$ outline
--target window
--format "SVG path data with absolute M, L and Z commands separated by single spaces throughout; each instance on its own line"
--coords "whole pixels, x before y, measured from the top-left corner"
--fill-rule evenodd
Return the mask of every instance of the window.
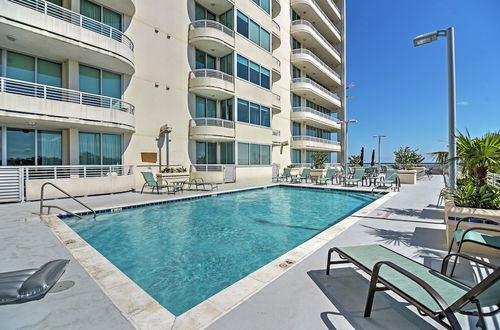
M 295 20 L 299 20 L 301 19 L 300 15 L 298 15 L 293 9 L 292 11 L 292 21 Z
M 238 121 L 243 122 L 269 127 L 270 127 L 270 108 L 254 103 L 249 102 L 238 98 Z
M 269 52 L 271 51 L 270 46 L 271 45 L 270 38 L 270 33 L 264 29 L 261 29 L 260 32 L 260 44 L 265 50 Z
M 227 120 L 233 120 L 233 99 L 226 99 L 228 100 L 223 100 L 220 102 L 221 108 L 221 118 Z
M 57 87 L 62 87 L 62 71 L 61 64 L 39 59 L 38 58 L 37 67 L 37 83 Z
M 258 45 L 260 45 L 260 26 L 252 20 L 250 20 L 249 39 Z
M 302 48 L 301 43 L 294 38 L 292 38 L 292 49 L 297 49 Z
M 118 165 L 122 163 L 122 152 L 121 135 L 111 134 L 102 134 L 102 165 Z
M 270 165 L 271 161 L 271 156 L 270 154 L 271 150 L 269 145 L 264 145 L 244 143 L 238 142 L 238 165 Z
M 251 82 L 267 89 L 270 89 L 270 71 L 267 69 L 251 61 L 240 55 L 237 55 L 237 75 L 238 77 Z
M 263 10 L 269 14 L 270 14 L 270 0 L 252 0 L 256 5 L 260 6 Z
M 196 160 L 197 164 L 217 164 L 217 143 L 201 142 L 197 142 L 196 145 Z
M 262 28 L 259 24 L 252 20 L 248 18 L 249 17 L 238 10 L 237 17 L 237 32 L 245 37 L 250 39 L 251 41 L 265 49 L 266 51 L 270 51 L 270 33 L 266 30 Z
M 309 136 L 326 139 L 330 139 L 331 137 L 331 133 L 325 130 L 323 130 L 319 128 L 307 125 L 306 128 L 306 135 Z
M 7 155 L 7 166 L 19 166 L 36 165 L 35 160 L 35 130 L 24 129 L 8 128 L 6 133 L 7 133 L 6 139 Z
M 220 163 L 223 164 L 234 164 L 234 142 L 229 142 L 225 143 L 220 143 Z
M 330 110 L 315 103 L 308 100 L 306 100 L 306 106 L 313 109 L 329 115 L 331 115 L 331 114 Z
M 294 66 L 292 66 L 292 78 L 300 78 L 301 76 L 301 70 L 298 68 Z
M 47 131 L 37 130 L 37 165 L 62 165 L 62 133 L 54 131 Z
M 97 21 L 114 28 L 122 32 L 122 15 L 114 11 L 96 4 L 87 0 L 80 0 L 80 14 L 91 19 L 89 20 L 84 18 L 82 21 L 82 26 L 95 32 L 100 33 L 105 35 L 109 35 L 109 30 L 102 29 L 97 26 L 93 21 Z
M 293 122 L 292 125 L 292 136 L 300 136 L 301 134 L 301 124 L 296 122 Z
M 122 163 L 122 136 L 115 134 L 107 134 L 95 133 L 79 132 L 79 151 L 80 165 L 118 165 Z
M 209 117 L 210 118 L 216 118 L 216 102 L 217 101 L 198 96 L 196 96 L 196 117 L 199 118 Z
M 7 54 L 7 61 L 6 76 L 9 78 L 57 87 L 62 87 L 62 69 L 61 64 L 45 60 L 30 56 L 9 51 Z
M 86 66 L 81 64 L 79 67 L 79 83 L 80 91 L 94 94 L 103 95 L 115 98 L 121 98 L 121 75 L 119 74 Z
M 237 14 L 237 32 L 244 36 L 248 38 L 249 34 L 249 21 L 248 17 L 244 14 L 242 12 L 238 11 Z
M 292 107 L 300 107 L 301 105 L 301 97 L 299 95 L 295 94 L 292 93 Z
M 216 19 L 216 15 L 208 10 L 204 7 L 197 3 L 196 2 L 195 9 L 195 20 L 211 20 L 215 21 Z
M 292 149 L 292 163 L 301 163 L 301 152 L 300 150 Z
M 233 9 L 231 9 L 227 11 L 219 16 L 220 23 L 232 30 L 233 28 Z
M 220 58 L 220 71 L 221 71 L 230 75 L 233 75 L 233 55 L 232 53 Z
M 216 68 L 216 58 L 200 50 L 196 49 L 195 56 L 196 61 L 195 65 L 196 69 L 211 69 L 215 70 Z

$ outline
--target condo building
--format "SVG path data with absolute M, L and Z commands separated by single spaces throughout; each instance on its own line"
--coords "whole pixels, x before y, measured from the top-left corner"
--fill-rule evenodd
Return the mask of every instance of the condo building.
M 134 166 L 134 185 L 142 179 L 137 174 L 141 168 L 158 169 L 159 163 L 185 167 L 189 171 L 223 182 L 268 179 L 277 171 L 293 163 L 303 166 L 311 162 L 311 154 L 316 151 L 328 152 L 331 164 L 342 158 L 342 122 L 345 118 L 345 9 L 343 0 L 7 0 L 0 0 L 0 164 L 11 169 L 23 168 L 21 181 L 37 178 L 66 179 L 104 176 L 102 168 L 115 167 L 105 175 L 120 176 L 131 175 Z M 159 131 L 167 127 L 169 132 L 166 138 Z

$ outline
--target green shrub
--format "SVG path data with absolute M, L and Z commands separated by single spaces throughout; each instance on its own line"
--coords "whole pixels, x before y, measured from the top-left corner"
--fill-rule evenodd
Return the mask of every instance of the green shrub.
M 324 169 L 325 167 L 325 163 L 328 159 L 328 154 L 324 152 L 315 152 L 311 154 L 311 159 L 313 163 L 312 166 L 313 169 Z
M 457 182 L 457 185 L 454 194 L 454 201 L 456 206 L 464 207 L 488 209 L 500 209 L 500 189 L 494 187 L 489 185 L 484 185 L 477 189 L 476 188 L 474 180 L 466 179 L 461 182 Z

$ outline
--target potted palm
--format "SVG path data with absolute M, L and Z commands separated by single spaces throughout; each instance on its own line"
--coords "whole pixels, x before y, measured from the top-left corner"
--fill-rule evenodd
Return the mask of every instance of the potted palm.
M 313 179 L 321 177 L 325 175 L 326 171 L 325 164 L 328 159 L 328 154 L 324 152 L 315 152 L 311 155 L 312 165 L 311 174 L 310 174 Z
M 418 149 L 413 149 L 407 146 L 406 147 L 402 147 L 396 151 L 394 151 L 396 166 L 395 166 L 398 170 L 398 176 L 402 184 L 416 184 L 417 178 L 417 172 L 420 171 L 425 170 L 425 168 L 415 166 L 421 163 L 425 159 L 422 155 L 418 153 Z

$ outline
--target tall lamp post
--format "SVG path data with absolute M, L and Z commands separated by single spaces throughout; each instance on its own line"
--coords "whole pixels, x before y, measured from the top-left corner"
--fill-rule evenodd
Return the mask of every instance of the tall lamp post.
M 359 122 L 356 120 L 347 120 L 342 122 L 345 126 L 345 129 L 346 133 L 344 137 L 344 161 L 343 159 L 344 166 L 344 170 L 347 177 L 348 166 L 347 168 L 348 160 L 348 147 L 347 149 L 348 143 L 348 128 L 349 124 Z
M 381 153 L 381 138 L 388 137 L 385 135 L 375 135 L 372 137 L 377 138 L 378 138 L 378 168 L 380 171 Z
M 454 38 L 454 27 L 450 27 L 445 30 L 440 30 L 421 35 L 413 39 L 414 46 L 416 47 L 431 42 L 436 41 L 438 37 L 447 37 L 448 76 L 448 145 L 449 149 L 448 154 L 450 186 L 452 192 L 455 188 L 456 184 L 456 142 L 455 138 L 456 124 L 456 98 L 455 75 L 455 61 Z

